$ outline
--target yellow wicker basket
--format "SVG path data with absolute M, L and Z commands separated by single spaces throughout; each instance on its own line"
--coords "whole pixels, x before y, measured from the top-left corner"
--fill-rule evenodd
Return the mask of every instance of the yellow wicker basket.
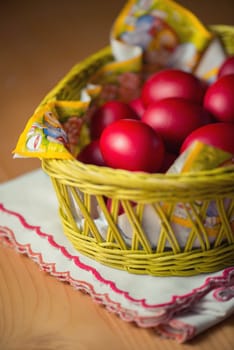
M 51 179 L 58 198 L 61 220 L 65 234 L 78 251 L 103 264 L 137 274 L 148 274 L 156 276 L 187 276 L 216 271 L 234 264 L 234 234 L 230 219 L 234 214 L 234 174 L 233 167 L 219 168 L 214 170 L 195 173 L 175 174 L 155 174 L 151 175 L 107 168 L 84 164 L 75 160 L 44 159 L 41 166 Z M 112 60 L 111 49 L 107 47 L 74 67 L 62 81 L 47 95 L 39 107 L 53 99 L 66 100 L 73 100 L 78 98 L 80 90 L 95 72 L 106 63 Z M 171 218 L 172 212 L 178 203 L 183 206 L 190 221 L 190 230 L 182 247 L 178 242 L 178 238 L 173 229 Z M 154 246 L 146 234 L 142 220 L 143 212 L 147 205 L 161 221 L 160 233 Z M 204 224 L 207 209 L 211 202 L 215 203 L 219 218 L 219 229 L 212 242 Z M 227 26 L 213 26 L 212 30 L 218 33 L 229 53 L 234 53 L 234 28 Z M 117 221 L 118 215 L 118 207 L 120 203 L 124 209 L 131 229 L 131 238 L 130 243 L 126 241 Z M 105 236 L 91 214 L 94 201 L 98 206 L 100 215 L 105 218 L 108 227 Z M 112 198 L 111 210 L 107 209 L 105 202 L 106 197 Z M 167 209 L 163 211 L 161 203 L 167 203 Z M 78 216 L 82 218 L 82 224 L 77 220 Z M 202 203 L 198 211 L 197 206 L 198 202 Z M 135 208 L 131 204 L 132 200 L 136 203 Z M 194 242 L 200 243 L 195 246 Z

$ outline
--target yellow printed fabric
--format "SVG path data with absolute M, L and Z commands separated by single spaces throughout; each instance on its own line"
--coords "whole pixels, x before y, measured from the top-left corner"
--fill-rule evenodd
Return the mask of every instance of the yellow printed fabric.
M 83 103 L 80 101 L 75 102 L 65 101 L 53 101 L 39 108 L 29 120 L 24 130 L 19 139 L 14 153 L 18 156 L 44 158 L 49 158 L 72 159 L 78 145 L 77 141 L 83 125 L 83 121 L 80 117 L 87 108 L 87 103 Z
M 117 59 L 123 60 L 124 55 L 130 56 L 130 48 L 132 48 L 132 55 L 137 55 L 136 47 L 140 48 L 142 53 L 144 62 L 148 67 L 148 69 L 155 70 L 164 67 L 177 67 L 189 71 L 193 70 L 212 38 L 212 34 L 199 20 L 195 15 L 175 2 L 170 0 L 129 0 L 117 19 L 112 29 L 112 44 L 115 55 Z

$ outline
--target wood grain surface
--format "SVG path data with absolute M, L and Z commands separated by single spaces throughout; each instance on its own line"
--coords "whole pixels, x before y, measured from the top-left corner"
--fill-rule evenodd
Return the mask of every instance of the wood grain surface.
M 123 0 L 114 1 L 106 0 L 92 1 L 70 0 L 42 0 L 37 2 L 28 0 L 14 1 L 0 1 L 0 176 L 0 182 L 4 182 L 30 170 L 40 167 L 39 160 L 13 159 L 11 154 L 17 139 L 27 120 L 42 98 L 73 65 L 109 43 L 109 32 L 114 19 L 124 4 Z M 186 345 L 179 345 L 174 341 L 162 339 L 152 330 L 141 329 L 132 324 L 123 321 L 92 300 L 88 295 L 76 291 L 70 286 L 57 280 L 39 269 L 38 265 L 25 256 L 19 255 L 10 248 L 0 245 L 0 350 L 97 350 L 101 349 L 124 350 L 142 349 L 151 350 L 209 350 L 232 350 L 234 346 L 233 334 L 234 316 L 230 318 L 197 337 Z M 233 24 L 234 4 L 232 0 L 212 1 L 192 0 L 179 2 L 193 10 L 206 24 Z

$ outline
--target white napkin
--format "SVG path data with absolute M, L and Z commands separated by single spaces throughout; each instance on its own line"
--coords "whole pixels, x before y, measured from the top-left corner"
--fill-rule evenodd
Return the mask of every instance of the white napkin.
M 144 275 L 134 275 L 105 266 L 86 257 L 75 250 L 63 233 L 58 214 L 58 203 L 49 178 L 42 170 L 37 170 L 0 185 L 0 240 L 6 244 L 10 245 L 20 253 L 26 254 L 38 264 L 41 268 L 62 281 L 67 281 L 78 290 L 83 290 L 89 293 L 94 300 L 106 306 L 111 311 L 119 315 L 123 320 L 135 322 L 138 326 L 154 328 L 161 335 L 173 338 L 180 342 L 184 342 L 190 339 L 226 318 L 234 313 L 234 266 L 215 273 L 188 277 L 155 277 Z

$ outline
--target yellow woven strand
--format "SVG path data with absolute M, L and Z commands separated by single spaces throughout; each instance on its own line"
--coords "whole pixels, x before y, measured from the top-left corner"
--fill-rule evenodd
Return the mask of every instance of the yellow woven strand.
M 203 249 L 210 249 L 210 243 L 209 238 L 203 223 L 203 219 L 205 218 L 206 214 L 205 207 L 201 206 L 199 211 L 199 215 L 198 216 L 196 208 L 197 204 L 196 202 L 193 203 L 191 202 L 189 203 L 192 214 L 193 220 L 191 221 L 195 223 L 194 227 L 196 230 L 197 235 L 201 236 L 199 237 L 203 236 L 202 240 L 205 244 L 205 248 Z
M 87 209 L 88 213 L 90 213 L 90 195 L 86 193 L 84 193 L 83 196 L 84 207 Z M 83 227 L 84 235 L 87 236 L 89 235 L 90 229 L 89 225 L 88 220 L 85 219 L 84 222 Z M 89 214 L 90 216 L 92 215 L 90 214 Z
M 160 204 L 156 203 L 155 202 L 155 207 L 157 210 L 157 212 L 161 220 L 161 221 L 167 230 L 168 231 L 164 230 L 163 233 L 164 235 L 169 242 L 172 249 L 175 254 L 181 251 L 181 249 L 175 235 L 167 218 L 164 211 L 162 209 Z
M 220 217 L 222 217 L 222 224 L 223 230 L 225 233 L 226 238 L 229 244 L 234 243 L 234 234 L 232 231 L 230 224 L 228 220 L 224 206 L 224 205 L 223 201 L 219 200 L 216 200 L 216 204 L 218 211 Z
M 157 210 L 154 205 L 153 205 L 156 215 L 158 215 L 161 221 L 161 228 L 156 248 L 157 255 L 163 252 L 164 250 L 167 238 L 167 236 L 165 233 L 167 230 L 168 225 L 164 223 L 168 221 L 171 222 L 171 218 L 175 205 L 175 203 L 170 203 L 172 204 L 167 203 L 167 206 L 163 208 L 163 210 L 167 216 L 167 220 L 165 220 L 165 222 L 160 218 L 160 214 L 158 214 Z
M 152 249 L 148 240 L 144 233 L 144 232 L 138 219 L 135 214 L 131 204 L 127 201 L 122 199 L 121 203 L 132 227 L 132 248 L 133 250 L 138 248 L 139 244 L 141 245 L 143 250 L 147 253 L 151 253 Z
M 71 190 L 74 197 L 78 205 L 83 216 L 87 222 L 90 230 L 91 232 L 97 240 L 97 242 L 102 242 L 103 240 L 103 239 L 98 230 L 88 211 L 82 202 L 80 198 L 77 194 L 77 193 L 73 187 L 71 187 Z
M 219 232 L 214 243 L 214 247 L 217 247 L 221 245 L 223 240 L 225 239 L 225 233 L 223 225 L 221 225 L 220 228 Z M 227 215 L 229 219 L 230 221 L 231 219 L 232 218 L 234 213 L 233 214 L 234 208 L 234 201 L 231 201 L 229 207 L 228 209 L 227 207 Z M 233 234 L 234 236 L 234 233 Z
M 135 215 L 138 221 L 140 226 L 142 227 L 142 221 L 144 209 L 145 205 L 140 203 L 138 203 L 135 207 Z M 131 249 L 139 249 L 139 247 L 141 240 L 140 241 L 138 237 L 139 237 L 137 232 L 133 232 L 132 243 Z M 145 236 L 145 233 L 142 234 Z M 130 202 L 129 205 L 131 206 Z M 147 240 L 148 242 L 148 237 Z
M 185 246 L 184 251 L 191 251 L 193 247 L 195 241 L 197 237 L 196 230 L 195 230 L 192 228 L 190 232 Z M 201 221 L 204 222 L 206 214 L 207 209 L 209 204 L 209 201 L 204 201 L 202 204 L 201 209 L 201 213 L 202 213 L 201 217 Z
M 99 205 L 102 211 L 109 226 L 109 230 L 110 228 L 112 232 L 111 236 L 110 233 L 108 238 L 111 240 L 107 240 L 107 242 L 111 242 L 114 238 L 116 240 L 118 247 L 122 249 L 126 249 L 126 245 L 117 227 L 110 214 L 110 213 L 106 207 L 106 205 L 104 201 L 103 196 L 98 196 L 96 197 Z
M 139 203 L 135 204 L 135 214 L 139 223 L 142 226 L 140 227 L 144 227 L 142 225 L 143 216 L 145 207 L 145 204 L 142 203 Z M 145 236 L 145 233 L 144 234 Z M 148 241 L 148 238 L 147 239 Z
M 119 201 L 115 199 L 113 199 L 112 201 L 111 199 L 111 204 L 110 213 L 113 218 L 113 220 L 116 224 L 117 221 L 119 209 Z M 113 241 L 114 238 L 113 233 L 113 229 L 112 231 L 111 226 L 109 226 L 107 232 L 107 236 L 106 240 L 109 242 Z M 102 211 L 103 211 L 102 205 L 101 207 Z M 104 202 L 103 205 L 105 205 Z
M 188 202 L 187 205 L 184 205 L 184 209 L 189 220 L 191 226 L 191 230 L 194 234 L 198 240 L 201 248 L 204 252 L 206 249 L 205 243 L 204 241 L 201 233 L 198 227 L 196 222 L 194 220 L 193 216 L 190 212 L 189 208 L 191 208 L 191 205 L 188 209 L 188 206 L 187 208 Z

